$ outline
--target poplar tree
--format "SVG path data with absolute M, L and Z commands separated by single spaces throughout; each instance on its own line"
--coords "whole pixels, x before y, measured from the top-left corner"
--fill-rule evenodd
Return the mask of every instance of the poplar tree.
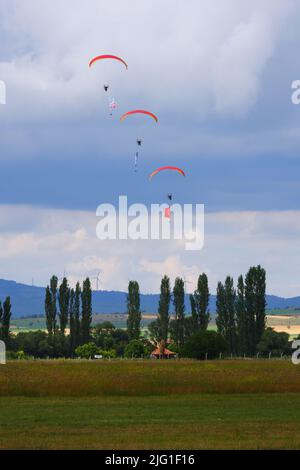
M 2 306 L 1 301 L 0 304 L 0 340 L 7 342 L 9 339 L 10 322 L 12 313 L 11 312 L 11 304 L 10 297 L 7 297 Z
M 171 298 L 170 283 L 170 279 L 165 275 L 161 282 L 160 295 L 158 311 L 159 335 L 161 343 L 161 348 L 163 349 L 165 347 L 168 336 L 169 322 L 169 311 Z
M 140 336 L 140 329 L 142 314 L 141 316 L 140 303 L 140 295 L 139 284 L 135 281 L 130 281 L 128 286 L 127 305 L 127 312 L 128 316 L 127 321 L 127 327 L 128 335 L 130 340 L 138 340 Z
M 52 276 L 50 280 L 50 286 L 48 285 L 45 292 L 45 308 L 46 322 L 48 333 L 51 338 L 56 332 L 56 324 L 57 308 L 56 304 L 57 298 L 57 288 L 58 280 L 56 276 Z
M 67 326 L 68 322 L 69 311 L 70 293 L 70 288 L 69 290 L 68 282 L 66 278 L 64 278 L 59 288 L 58 298 L 59 306 L 59 312 L 60 330 L 62 335 L 64 336 L 65 334 L 65 330 Z
M 3 332 L 2 331 L 3 340 L 7 342 L 9 338 L 10 322 L 12 314 L 11 309 L 11 300 L 9 296 L 5 299 L 5 300 L 3 304 L 2 328 Z
M 92 296 L 91 283 L 89 277 L 83 282 L 83 286 L 81 294 L 82 313 L 81 324 L 81 343 L 84 344 L 89 342 L 90 338 L 90 332 L 92 320 Z
M 75 310 L 74 306 L 75 300 L 75 293 L 74 289 L 70 289 L 69 309 L 69 313 L 68 313 L 70 325 L 70 350 L 72 356 L 77 346 L 75 342 L 75 314 L 74 310 Z
M 237 335 L 238 349 L 239 353 L 243 354 L 249 351 L 248 332 L 247 319 L 245 305 L 245 289 L 243 276 L 241 275 L 238 279 L 235 305 L 237 328 Z
M 191 294 L 190 295 L 191 316 L 191 320 L 192 326 L 194 330 L 195 331 L 199 329 L 198 318 L 198 317 L 195 300 L 194 296 Z
M 232 353 L 236 352 L 236 338 L 237 340 L 236 331 L 235 306 L 235 297 L 236 295 L 234 287 L 233 279 L 229 276 L 225 280 L 224 286 L 221 282 L 218 283 L 217 292 L 217 314 L 216 323 L 218 328 L 218 332 L 222 334 L 222 335 L 226 341 L 228 349 L 228 352 Z
M 76 347 L 80 345 L 80 329 L 81 325 L 80 316 L 80 310 L 81 302 L 80 304 L 81 298 L 81 288 L 79 282 L 77 282 L 75 290 L 74 303 L 74 342 Z
M 52 298 L 50 288 L 49 286 L 46 287 L 45 296 L 45 311 L 46 321 L 46 325 L 48 332 L 50 338 L 52 336 L 54 332 L 53 331 L 52 311 Z
M 195 306 L 197 313 L 197 320 L 199 330 L 202 331 L 207 330 L 208 325 L 210 320 L 209 307 L 209 299 L 210 297 L 208 285 L 208 279 L 206 274 L 202 273 L 198 279 L 197 289 L 194 294 Z
M 266 271 L 259 265 L 256 267 L 251 267 L 246 275 L 245 284 L 245 306 L 248 342 L 248 353 L 253 355 L 256 351 L 257 345 L 260 341 L 265 328 L 266 310 L 266 301 L 265 297 L 266 291 Z
M 225 291 L 224 286 L 222 282 L 218 282 L 216 296 L 216 323 L 218 332 L 224 337 L 225 337 L 226 333 L 227 323 L 227 315 L 225 297 Z
M 180 348 L 184 345 L 185 311 L 185 302 L 184 281 L 180 278 L 176 278 L 174 287 L 173 292 L 173 301 L 175 317 L 175 322 L 174 339 L 178 347 Z

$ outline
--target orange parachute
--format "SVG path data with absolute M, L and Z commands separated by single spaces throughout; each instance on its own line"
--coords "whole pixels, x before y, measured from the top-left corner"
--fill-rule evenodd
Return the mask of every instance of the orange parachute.
M 105 59 L 111 59 L 119 61 L 124 64 L 127 70 L 128 68 L 128 64 L 120 57 L 114 55 L 106 54 L 104 55 L 102 55 L 95 57 L 90 61 L 89 66 L 90 67 L 96 62 Z
M 120 119 L 121 122 L 123 122 L 128 116 L 136 114 L 142 114 L 147 115 L 153 119 L 158 123 L 158 117 L 154 114 L 146 110 L 142 110 L 139 109 L 135 110 L 129 111 L 122 115 Z
M 169 170 L 179 172 L 182 176 L 186 176 L 184 171 L 181 169 L 177 167 L 171 166 L 165 166 L 157 169 L 150 174 L 149 179 L 150 180 L 157 174 L 162 171 Z

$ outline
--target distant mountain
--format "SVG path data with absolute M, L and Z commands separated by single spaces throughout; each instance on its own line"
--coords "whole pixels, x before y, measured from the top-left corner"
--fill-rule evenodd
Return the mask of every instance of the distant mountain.
M 36 287 L 0 279 L 0 300 L 3 301 L 7 295 L 11 297 L 13 312 L 13 318 L 18 318 L 22 316 L 39 315 L 44 313 L 44 303 L 45 287 Z M 117 291 L 95 291 L 93 294 L 93 313 L 123 313 L 126 309 L 126 293 Z M 271 295 L 267 295 L 267 304 L 269 309 L 279 309 L 291 307 L 300 307 L 300 297 L 288 298 L 284 298 Z M 156 313 L 159 299 L 159 294 L 141 294 L 141 310 L 147 313 Z M 210 301 L 210 310 L 213 314 L 216 309 L 216 297 L 212 295 Z M 186 299 L 186 308 L 189 312 L 189 297 L 187 294 Z

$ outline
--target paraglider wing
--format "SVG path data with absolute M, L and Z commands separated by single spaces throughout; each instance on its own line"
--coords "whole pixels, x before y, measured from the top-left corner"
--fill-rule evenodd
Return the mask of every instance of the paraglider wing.
M 120 57 L 114 55 L 104 54 L 106 55 L 102 55 L 95 57 L 90 61 L 89 66 L 90 67 L 96 62 L 105 59 L 111 59 L 119 61 L 125 65 L 126 69 L 128 69 L 128 64 Z
M 120 119 L 121 122 L 123 122 L 128 116 L 136 114 L 142 114 L 147 115 L 153 119 L 158 123 L 158 117 L 154 114 L 146 110 L 140 110 L 139 109 L 135 110 L 129 111 L 122 115 Z
M 179 172 L 182 176 L 186 176 L 184 171 L 181 169 L 177 167 L 171 166 L 166 166 L 156 169 L 155 171 L 150 174 L 149 179 L 150 180 L 157 174 L 162 171 L 168 170 L 175 171 Z

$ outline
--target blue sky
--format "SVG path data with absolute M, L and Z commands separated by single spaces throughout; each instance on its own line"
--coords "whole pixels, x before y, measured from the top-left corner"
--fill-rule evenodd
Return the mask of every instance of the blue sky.
M 0 78 L 7 84 L 7 105 L 0 107 L 1 144 L 0 171 L 1 178 L 0 235 L 2 245 L 1 276 L 28 283 L 33 276 L 38 284 L 45 284 L 52 273 L 67 270 L 71 280 L 103 270 L 102 288 L 125 288 L 129 276 L 140 279 L 143 291 L 158 291 L 160 277 L 166 272 L 172 276 L 184 273 L 194 282 L 199 272 L 206 270 L 210 275 L 212 291 L 219 279 L 230 273 L 237 276 L 259 261 L 268 271 L 269 293 L 288 295 L 300 295 L 299 256 L 300 172 L 300 107 L 291 103 L 291 82 L 300 78 L 298 51 L 300 40 L 300 4 L 292 0 L 272 0 L 254 1 L 225 0 L 213 3 L 207 0 L 176 1 L 165 0 L 163 10 L 160 2 L 114 1 L 43 0 L 43 6 L 32 0 L 2 0 L 0 8 Z M 163 202 L 168 191 L 173 192 L 176 202 L 204 203 L 207 215 L 205 249 L 193 257 L 172 244 L 156 246 L 154 250 L 141 243 L 136 246 L 133 259 L 131 244 L 100 244 L 94 233 L 96 207 L 103 202 L 116 203 L 119 194 L 127 194 L 130 202 L 154 203 Z M 122 112 L 139 107 L 149 109 L 159 115 L 159 124 L 133 118 L 120 125 L 118 118 Z M 97 64 L 89 71 L 88 64 L 91 57 L 100 53 L 115 53 L 125 58 L 130 66 L 127 72 L 118 64 Z M 173 175 L 163 175 L 150 184 L 146 178 L 152 170 L 164 164 L 181 166 L 188 176 L 185 180 Z M 102 87 L 107 80 L 119 107 L 113 118 L 108 117 L 106 99 Z M 142 136 L 144 142 L 137 175 L 132 171 L 136 136 Z M 74 251 L 67 249 L 75 236 Z

